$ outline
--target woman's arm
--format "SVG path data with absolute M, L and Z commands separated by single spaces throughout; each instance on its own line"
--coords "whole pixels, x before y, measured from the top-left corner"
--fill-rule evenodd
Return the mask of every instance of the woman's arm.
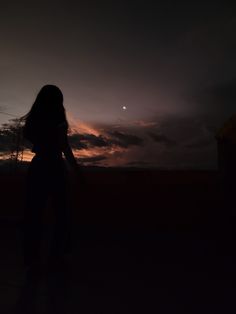
M 58 133 L 59 137 L 58 138 L 59 144 L 66 159 L 70 166 L 75 170 L 75 174 L 79 176 L 80 180 L 81 181 L 85 183 L 84 175 L 83 175 L 81 166 L 78 164 L 76 159 L 73 153 L 68 140 L 67 129 L 67 127 L 63 126 L 63 123 L 60 128 Z
M 57 144 L 60 148 L 69 164 L 72 168 L 77 168 L 77 162 L 75 158 L 71 148 L 68 141 L 67 128 L 67 127 L 66 123 L 62 123 L 58 126 L 57 130 L 56 141 L 57 139 Z
M 64 144 L 63 152 L 66 159 L 72 168 L 76 168 L 77 170 L 78 166 L 78 165 L 71 148 L 68 142 L 68 141 L 67 139 L 65 146 Z
M 74 173 L 81 184 L 84 186 L 86 185 L 86 180 L 83 172 L 82 169 L 78 163 L 77 164 L 76 158 L 75 158 L 71 148 L 68 142 L 68 140 L 66 140 L 66 144 L 64 147 L 63 152 L 65 156 L 66 159 L 72 168 L 73 168 L 74 172 Z

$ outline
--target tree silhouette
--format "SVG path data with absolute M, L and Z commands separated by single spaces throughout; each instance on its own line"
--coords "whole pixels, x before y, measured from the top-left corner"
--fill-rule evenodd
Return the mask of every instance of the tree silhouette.
M 30 146 L 23 138 L 23 121 L 22 119 L 14 118 L 15 119 L 11 119 L 6 123 L 2 124 L 0 130 L 0 147 L 1 155 L 2 159 L 10 159 L 13 163 L 14 168 L 16 168 L 18 163 L 18 162 L 23 160 L 23 153 L 25 148 L 29 148 Z

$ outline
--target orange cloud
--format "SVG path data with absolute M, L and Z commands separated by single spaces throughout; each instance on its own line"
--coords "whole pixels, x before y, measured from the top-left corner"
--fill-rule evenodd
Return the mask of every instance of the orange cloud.
M 75 119 L 70 113 L 67 113 L 67 116 L 70 128 L 72 135 L 73 133 L 88 134 L 92 134 L 98 136 L 100 135 L 100 132 L 95 128 L 89 124 L 84 122 L 83 121 L 79 119 Z

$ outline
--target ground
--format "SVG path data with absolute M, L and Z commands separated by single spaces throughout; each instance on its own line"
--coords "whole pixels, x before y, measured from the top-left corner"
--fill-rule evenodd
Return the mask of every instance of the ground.
M 71 223 L 72 243 L 72 252 L 67 258 L 67 266 L 58 271 L 54 270 L 40 279 L 37 285 L 33 284 L 28 291 L 24 285 L 24 272 L 21 245 L 21 215 L 4 216 L 1 221 L 0 235 L 1 249 L 0 285 L 1 293 L 0 304 L 2 313 L 15 313 L 20 310 L 19 301 L 24 291 L 29 313 L 110 313 L 231 313 L 235 313 L 235 281 L 236 277 L 234 243 L 234 217 L 228 215 L 227 210 L 222 210 L 222 203 L 214 175 L 211 179 L 193 180 L 172 185 L 167 184 L 134 186 L 122 183 L 110 185 L 93 183 L 85 194 L 94 196 L 93 200 L 86 198 L 79 203 L 85 211 L 82 215 L 74 204 Z M 44 228 L 45 239 L 49 238 L 51 227 L 50 221 L 45 221 Z M 125 193 L 125 206 L 121 208 L 121 191 L 130 188 L 130 197 Z M 27 313 L 26 303 L 21 309 L 23 313 Z M 108 191 L 109 196 L 104 201 L 104 191 Z

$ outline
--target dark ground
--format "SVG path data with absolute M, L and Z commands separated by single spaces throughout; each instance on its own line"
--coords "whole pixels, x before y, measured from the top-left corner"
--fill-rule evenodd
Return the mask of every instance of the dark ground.
M 29 313 L 156 313 L 235 313 L 236 272 L 235 267 L 236 260 L 234 234 L 235 218 L 227 212 L 223 202 L 217 172 L 157 172 L 127 172 L 87 173 L 88 185 L 82 195 L 77 185 L 71 182 L 70 193 L 72 252 L 68 259 L 68 266 L 61 271 L 52 271 L 48 276 L 42 277 L 38 284 L 30 287 L 26 295 Z M 1 176 L 2 200 L 2 213 L 0 233 L 1 252 L 0 309 L 1 313 L 13 313 L 17 303 L 25 289 L 20 233 L 24 190 L 24 176 L 5 176 Z M 44 234 L 46 239 L 51 236 L 52 215 L 45 215 Z M 25 306 L 21 312 L 27 313 Z

